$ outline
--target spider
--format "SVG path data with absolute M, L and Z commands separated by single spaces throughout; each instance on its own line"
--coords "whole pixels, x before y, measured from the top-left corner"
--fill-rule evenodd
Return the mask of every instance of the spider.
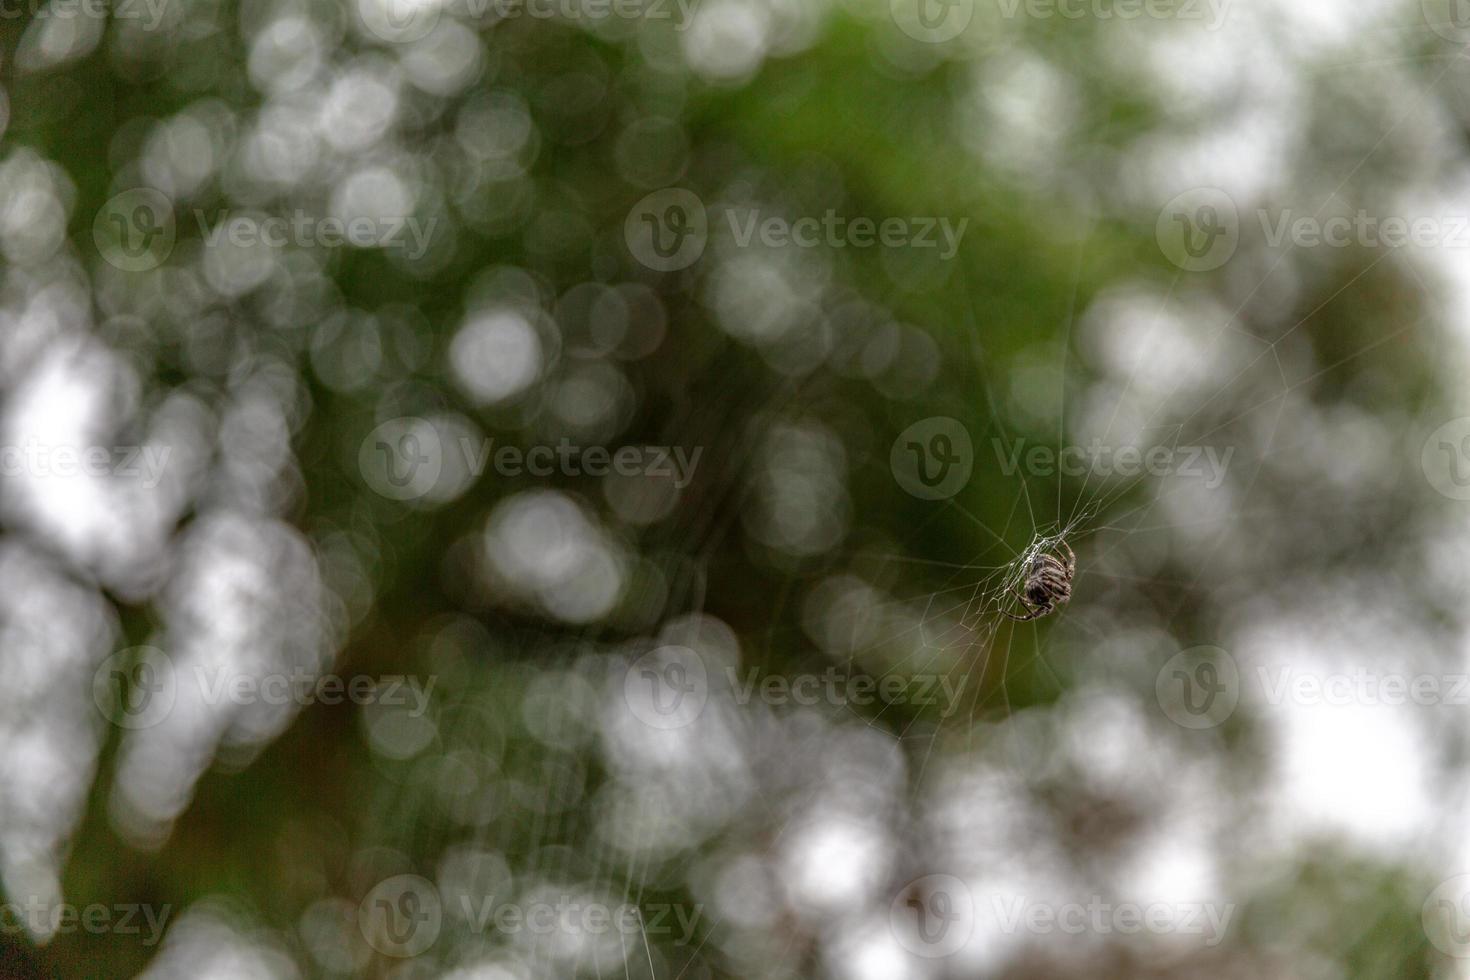
M 1024 622 L 1050 614 L 1070 599 L 1072 582 L 1076 567 L 1076 556 L 1065 541 L 1059 538 L 1055 543 L 1065 556 L 1065 560 L 1050 550 L 1040 550 L 1025 563 L 1023 575 L 1024 593 L 1012 586 L 1010 591 L 1027 609 L 1027 615 L 1016 615 L 1002 609 L 1003 614 L 1015 621 Z

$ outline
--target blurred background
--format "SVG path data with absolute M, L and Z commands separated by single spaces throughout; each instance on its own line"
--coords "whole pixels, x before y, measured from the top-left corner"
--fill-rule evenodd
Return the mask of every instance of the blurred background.
M 1470 977 L 1470 606 L 1470 142 L 1470 4 L 1428 0 L 322 0 L 0 0 L 0 977 L 535 979 L 543 978 Z

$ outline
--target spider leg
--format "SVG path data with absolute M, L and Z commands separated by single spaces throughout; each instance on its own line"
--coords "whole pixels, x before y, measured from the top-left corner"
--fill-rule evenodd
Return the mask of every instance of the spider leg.
M 1008 591 L 1021 602 L 1024 607 L 1028 609 L 1028 614 L 1024 616 L 1017 616 L 1003 609 L 1001 610 L 1002 614 L 1015 621 L 1020 622 L 1026 622 L 1037 618 L 1042 615 L 1042 611 L 1033 608 L 1027 599 L 1019 593 L 1013 587 Z
M 1064 539 L 1058 541 L 1057 545 L 1065 554 L 1067 561 L 1067 568 L 1069 577 L 1075 572 L 1076 564 L 1076 555 Z

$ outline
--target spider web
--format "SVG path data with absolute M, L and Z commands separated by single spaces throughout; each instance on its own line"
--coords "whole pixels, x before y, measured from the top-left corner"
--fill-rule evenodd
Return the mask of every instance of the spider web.
M 1012 716 L 1012 683 L 1032 671 L 1060 692 L 1067 686 L 1049 657 L 1057 635 L 1101 636 L 1086 614 L 1099 586 L 1121 580 L 1108 561 L 1140 535 L 1173 535 L 1185 525 L 1169 519 L 1153 520 L 1158 509 L 1185 488 L 1176 481 L 1141 476 L 1110 482 L 1096 480 L 1090 469 L 1077 487 L 1058 475 L 1051 484 L 1020 470 L 1010 479 L 1008 510 L 1001 524 L 988 522 L 955 497 L 933 505 L 928 522 L 911 529 L 900 546 L 912 545 L 933 521 L 958 513 L 974 531 L 973 554 L 965 561 L 947 561 L 898 550 L 854 555 L 855 568 L 881 598 L 863 609 L 844 663 L 849 671 L 861 670 L 866 653 L 889 644 L 906 643 L 909 653 L 890 661 L 880 676 L 938 674 L 952 683 L 957 698 L 937 719 L 924 711 L 898 721 L 892 704 L 869 711 L 846 709 L 868 726 L 889 729 L 914 751 L 916 778 L 921 778 L 937 750 L 952 736 L 971 749 L 981 735 L 977 723 L 992 715 Z M 1277 451 L 1275 436 L 1290 393 L 1418 326 L 1413 322 L 1306 377 L 1289 379 L 1280 346 L 1330 302 L 1362 279 L 1389 254 L 1385 250 L 1329 297 L 1274 339 L 1246 335 L 1263 348 L 1236 372 L 1189 404 L 1182 381 L 1154 404 L 1141 429 L 1165 433 L 1163 444 L 1177 449 L 1185 439 L 1204 440 L 1245 419 L 1271 412 L 1259 451 L 1243 462 L 1252 466 L 1230 508 L 1207 519 L 1217 537 L 1190 557 L 1196 568 L 1207 566 L 1227 526 L 1240 518 L 1267 458 Z M 595 881 L 613 885 L 641 909 L 667 873 L 652 848 L 619 847 L 601 837 L 578 855 L 570 848 L 533 850 L 536 873 L 544 879 Z M 1064 541 L 1078 557 L 1073 602 L 1033 622 L 1011 624 L 1002 613 L 1017 603 L 1012 593 L 1032 560 Z M 672 963 L 667 948 L 642 936 L 620 937 L 625 946 L 613 956 L 590 958 L 600 975 L 680 977 L 696 959 L 719 923 L 713 922 L 701 941 Z M 1058 371 L 1056 446 L 1067 445 L 1067 396 L 1084 238 L 1079 243 L 1070 296 L 1054 358 Z M 972 309 L 967 328 L 974 344 L 978 386 L 988 403 L 989 426 L 981 437 L 1011 438 L 983 369 L 987 363 Z M 1220 418 L 1206 413 L 1261 368 L 1274 374 L 1271 393 Z M 583 775 L 568 766 L 549 771 L 541 790 L 548 799 L 571 794 Z M 1288 245 L 1258 284 L 1211 333 L 1216 345 L 1235 327 L 1233 322 L 1290 253 Z M 1179 580 L 1127 579 L 1133 584 L 1152 583 L 1180 591 L 1176 606 L 1159 611 L 1164 622 L 1171 622 L 1201 575 L 1198 571 Z M 1137 377 L 1137 361 L 1111 406 L 1102 434 L 1112 435 Z M 536 837 L 559 839 L 567 814 L 551 811 L 532 821 Z M 637 800 L 637 824 L 656 824 L 661 796 L 651 791 Z M 1186 274 L 1175 275 L 1160 305 L 1168 308 Z M 767 844 L 773 848 L 790 825 L 774 813 L 776 826 Z M 773 625 L 766 639 L 774 647 L 782 631 Z M 916 585 L 918 573 L 933 577 Z M 567 719 L 568 738 L 576 735 Z
M 1252 358 L 1205 393 L 1191 397 L 1183 379 L 1154 403 L 1137 431 L 1163 433 L 1156 443 L 1177 452 L 1186 437 L 1198 444 L 1268 412 L 1262 439 L 1240 439 L 1241 463 L 1251 468 L 1226 509 L 1197 522 L 1154 519 L 1160 507 L 1188 488 L 1178 480 L 1142 475 L 1110 481 L 1096 479 L 1090 466 L 1074 490 L 1059 473 L 1050 487 L 1036 487 L 1024 468 L 1016 470 L 1009 514 L 997 528 L 965 507 L 962 496 L 936 504 L 936 516 L 946 508 L 960 513 L 982 544 L 969 562 L 947 562 L 899 553 L 883 554 L 875 580 L 894 584 L 893 604 L 923 609 L 916 629 L 921 641 L 911 655 L 889 668 L 900 675 L 940 669 L 958 680 L 961 704 L 939 725 L 926 725 L 917 717 L 898 727 L 898 738 L 926 743 L 918 767 L 921 774 L 948 724 L 961 728 L 972 743 L 977 721 L 988 715 L 1012 716 L 1011 687 L 1018 675 L 1034 669 L 1060 692 L 1067 686 L 1048 660 L 1053 631 L 1042 624 L 1055 619 L 1061 630 L 1101 638 L 1096 626 L 1077 614 L 1100 583 L 1159 586 L 1178 592 L 1178 599 L 1158 612 L 1166 627 L 1174 622 L 1231 527 L 1244 515 L 1263 469 L 1273 456 L 1296 448 L 1277 446 L 1277 435 L 1290 394 L 1420 327 L 1429 313 L 1362 344 L 1347 355 L 1293 381 L 1281 354 L 1283 345 L 1327 307 L 1350 291 L 1392 253 L 1386 248 L 1273 339 L 1237 327 L 1238 318 L 1296 248 L 1289 240 L 1256 284 L 1209 333 L 1208 349 L 1212 355 L 1232 333 L 1261 346 Z M 1034 621 L 1007 626 L 1004 610 L 1017 611 L 1015 591 L 1035 557 L 1053 550 L 1064 540 L 1078 553 L 1072 603 Z M 1190 558 L 1196 570 L 1171 580 L 1121 575 L 1107 567 L 1135 534 L 1173 535 L 1182 530 L 1204 534 L 1203 550 Z M 1067 446 L 1068 394 L 1081 265 L 1088 238 L 1082 235 L 1055 361 L 1058 367 L 1056 446 Z M 989 407 L 989 428 L 1009 442 L 1002 414 L 984 372 L 985 356 L 973 307 L 974 292 L 964 285 L 971 302 L 967 325 L 975 355 L 978 382 Z M 1118 429 L 1120 416 L 1138 378 L 1139 358 L 1118 391 L 1101 436 L 1105 443 Z M 905 596 L 899 584 L 913 569 L 950 570 L 936 588 Z M 1396 130 L 1396 120 L 1324 200 L 1330 201 Z M 1160 313 L 1169 312 L 1187 272 L 1176 271 L 1160 303 Z M 1270 391 L 1255 400 L 1239 398 L 1261 376 L 1270 380 Z M 1427 295 L 1433 295 L 1411 260 L 1399 264 Z M 1029 532 L 1029 542 L 1019 549 L 1010 543 L 1017 527 Z M 994 562 L 997 549 L 1007 557 Z

